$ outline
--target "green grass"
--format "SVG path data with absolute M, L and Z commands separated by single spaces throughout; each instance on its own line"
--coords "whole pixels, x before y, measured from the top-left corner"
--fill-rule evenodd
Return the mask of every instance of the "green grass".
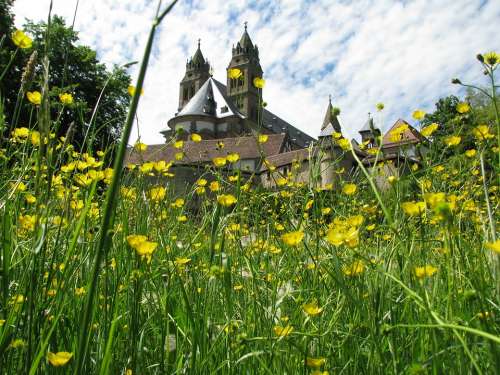
M 96 149 L 83 156 L 55 137 L 41 143 L 31 142 L 33 131 L 40 131 L 42 141 L 56 126 L 43 109 L 48 97 L 46 93 L 27 134 L 1 139 L 0 164 L 0 242 L 1 246 L 0 331 L 0 367 L 5 374 L 37 373 L 136 374 L 267 374 L 313 374 L 307 358 L 325 358 L 318 370 L 335 374 L 494 374 L 500 366 L 499 256 L 484 245 L 495 242 L 498 220 L 498 136 L 476 143 L 477 155 L 468 158 L 458 147 L 446 160 L 431 159 L 431 151 L 418 168 L 392 184 L 388 191 L 378 191 L 370 174 L 360 171 L 351 177 L 358 189 L 354 196 L 342 193 L 342 180 L 331 190 L 320 190 L 313 182 L 299 185 L 291 174 L 286 185 L 275 190 L 242 189 L 245 179 L 229 182 L 225 173 L 212 166 L 206 177 L 220 182 L 220 191 L 199 195 L 194 185 L 179 203 L 167 177 L 158 180 L 166 189 L 166 197 L 157 201 L 151 197 L 151 178 L 136 170 L 110 174 Z M 124 152 L 139 97 L 133 103 L 113 168 L 122 171 Z M 139 254 L 144 250 L 126 240 L 130 235 L 144 235 L 158 245 L 149 256 Z M 48 352 L 73 352 L 71 360 L 57 369 L 47 360 Z M 427 201 L 427 207 L 421 215 L 408 215 L 402 207 L 402 202 Z M 305 235 L 297 245 L 286 244 L 281 235 L 296 231 Z M 234 194 L 238 203 L 227 207 L 217 203 L 218 194 Z M 156 24 L 148 44 L 137 89 L 140 93 Z M 316 315 L 309 315 L 303 305 L 313 303 L 322 310 Z M 435 271 L 419 277 L 418 267 L 432 266 Z M 425 194 L 443 192 L 439 200 Z M 468 129 L 466 137 L 475 137 Z M 185 214 L 186 222 L 177 220 Z

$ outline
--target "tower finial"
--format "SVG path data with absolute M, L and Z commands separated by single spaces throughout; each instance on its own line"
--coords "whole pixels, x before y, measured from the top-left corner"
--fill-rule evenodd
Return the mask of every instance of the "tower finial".
M 201 42 L 201 38 L 199 38 L 198 41 L 198 49 L 200 49 Z
M 332 96 L 330 93 L 329 98 L 329 104 L 333 103 L 332 102 Z
M 248 21 L 245 21 L 244 23 L 245 31 L 247 31 Z

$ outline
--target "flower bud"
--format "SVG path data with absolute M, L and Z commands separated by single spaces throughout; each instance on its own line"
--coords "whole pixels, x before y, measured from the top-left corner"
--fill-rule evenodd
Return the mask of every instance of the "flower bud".
M 483 54 L 477 54 L 476 58 L 482 63 L 484 63 L 484 59 L 482 55 Z
M 455 79 L 452 79 L 451 83 L 454 84 L 462 84 L 461 81 L 457 78 L 453 78 Z

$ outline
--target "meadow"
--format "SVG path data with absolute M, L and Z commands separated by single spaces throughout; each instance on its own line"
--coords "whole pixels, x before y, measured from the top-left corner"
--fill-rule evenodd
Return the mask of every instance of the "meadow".
M 171 186 L 175 171 L 169 161 L 127 166 L 124 156 L 138 105 L 156 29 L 171 8 L 166 9 L 153 24 L 120 143 L 115 149 L 95 150 L 89 140 L 78 152 L 66 138 L 56 135 L 58 120 L 48 109 L 50 102 L 58 102 L 63 112 L 74 102 L 70 92 L 49 96 L 50 66 L 43 65 L 45 79 L 40 88 L 24 95 L 33 108 L 30 124 L 5 124 L 4 107 L 0 106 L 0 225 L 1 267 L 0 282 L 0 373 L 143 374 L 496 374 L 500 366 L 500 243 L 498 233 L 500 119 L 487 124 L 475 123 L 475 108 L 461 102 L 460 115 L 471 124 L 440 138 L 432 132 L 448 124 L 438 124 L 427 129 L 429 152 L 403 176 L 383 176 L 389 183 L 389 189 L 379 190 L 373 173 L 361 167 L 348 178 L 330 186 L 296 182 L 294 172 L 281 176 L 277 189 L 264 190 L 235 170 L 231 175 L 213 164 L 186 194 L 178 195 Z M 480 54 L 477 68 L 487 71 L 492 99 L 496 105 L 495 73 L 500 61 L 498 53 Z M 12 37 L 20 48 L 27 48 L 30 38 L 21 31 Z M 344 153 L 353 152 L 344 142 Z M 137 151 L 148 146 L 135 144 Z M 424 115 L 416 111 L 416 121 Z

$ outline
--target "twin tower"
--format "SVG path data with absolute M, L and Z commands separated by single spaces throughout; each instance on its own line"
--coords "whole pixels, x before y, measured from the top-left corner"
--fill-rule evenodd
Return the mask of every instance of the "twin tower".
M 257 117 L 259 97 L 258 89 L 253 84 L 254 77 L 262 77 L 263 73 L 260 63 L 258 46 L 252 43 L 245 23 L 245 30 L 239 42 L 232 49 L 232 57 L 226 71 L 235 68 L 240 69 L 242 76 L 237 79 L 231 79 L 227 73 L 227 82 L 226 95 L 242 114 L 249 120 L 255 122 L 257 121 Z M 186 64 L 186 73 L 180 84 L 179 101 L 179 113 L 195 94 L 212 75 L 210 64 L 204 57 L 201 51 L 199 40 L 198 47 L 194 55 Z

